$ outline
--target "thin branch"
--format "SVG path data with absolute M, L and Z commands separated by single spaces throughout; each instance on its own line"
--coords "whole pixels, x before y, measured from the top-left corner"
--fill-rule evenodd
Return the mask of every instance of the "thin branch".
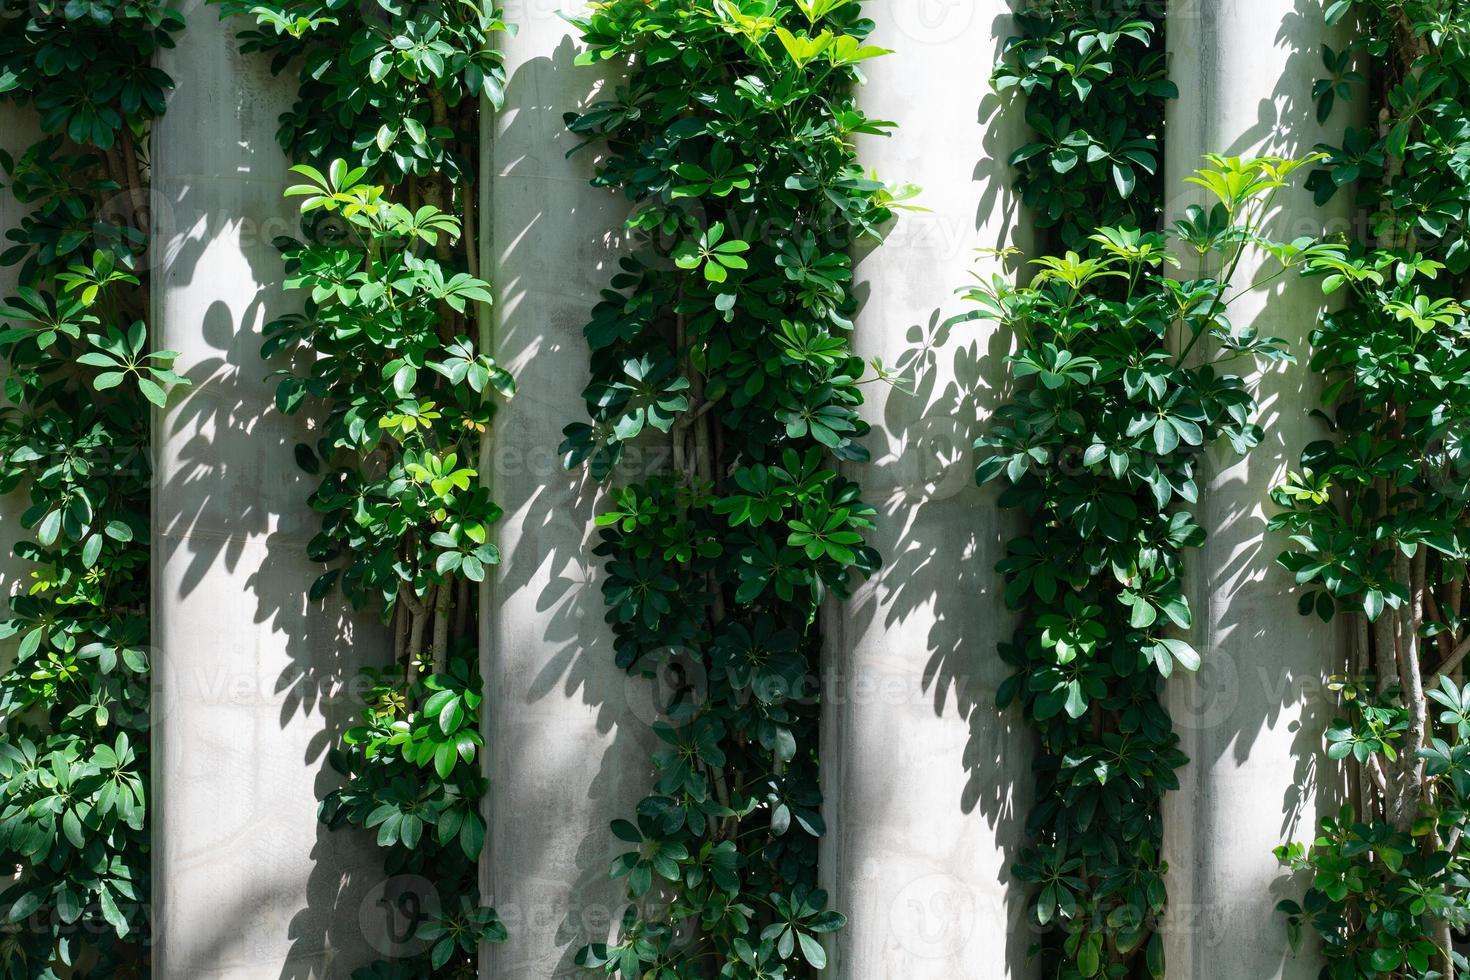
M 1467 635 L 1440 665 L 1430 680 L 1429 687 L 1437 687 L 1440 678 L 1455 671 L 1470 652 L 1470 635 Z

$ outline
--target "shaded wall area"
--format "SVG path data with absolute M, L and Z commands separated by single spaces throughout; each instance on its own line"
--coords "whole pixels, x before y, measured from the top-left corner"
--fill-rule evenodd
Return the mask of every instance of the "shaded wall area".
M 359 709 L 347 685 L 361 664 L 388 660 L 387 638 L 376 622 L 307 599 L 306 590 L 321 569 L 304 554 L 318 521 L 306 502 L 314 483 L 294 463 L 293 446 L 307 435 L 273 408 L 274 386 L 259 353 L 262 324 L 301 302 L 282 295 L 283 268 L 271 239 L 296 232 L 294 202 L 282 201 L 288 165 L 275 139 L 278 114 L 291 104 L 291 79 L 272 79 L 265 58 L 240 55 L 233 25 L 222 24 L 216 6 L 193 7 L 177 48 L 163 51 L 159 63 L 177 82 L 153 138 L 154 343 L 182 352 L 176 363 L 191 381 L 154 419 L 156 478 L 153 503 L 154 781 L 155 979 L 167 980 L 294 980 L 342 976 L 383 952 L 385 915 L 371 899 L 382 878 L 380 859 L 368 837 L 328 829 L 316 820 L 317 801 L 334 785 L 325 752 Z
M 884 556 L 884 567 L 845 604 L 827 609 L 823 696 L 824 882 L 850 925 L 830 938 L 834 975 L 855 980 L 1028 977 L 1038 968 L 1026 964 L 1025 892 L 1011 883 L 1008 866 L 1021 842 L 1030 801 L 1032 738 L 1016 712 L 997 713 L 994 692 L 1009 672 L 995 652 L 1014 627 L 993 568 L 1013 533 L 1011 516 L 996 506 L 996 490 L 975 487 L 973 443 L 1006 396 L 1009 338 L 989 323 L 943 325 L 966 308 L 954 291 L 979 276 L 1006 271 L 998 259 L 978 257 L 975 250 L 1027 245 L 1030 235 L 1006 160 L 1027 138 L 1017 104 L 1002 106 L 989 87 L 989 70 L 1015 25 L 1002 0 L 921 8 L 906 0 L 868 4 L 878 29 L 872 41 L 896 53 L 866 64 L 860 100 L 871 118 L 898 122 L 895 136 L 861 138 L 859 161 L 885 181 L 918 183 L 921 211 L 902 213 L 885 242 L 861 255 L 855 272 L 862 304 L 851 343 L 857 355 L 899 369 L 906 389 L 875 383 L 865 389 L 871 463 L 847 467 L 880 517 L 870 541 Z

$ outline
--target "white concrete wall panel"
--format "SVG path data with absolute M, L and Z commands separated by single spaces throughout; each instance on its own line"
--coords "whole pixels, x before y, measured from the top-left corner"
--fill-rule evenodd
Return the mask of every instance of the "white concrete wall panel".
M 625 885 L 607 878 L 619 845 L 608 829 L 613 819 L 630 817 L 652 785 L 648 721 L 632 709 L 650 682 L 617 669 L 600 586 L 601 560 L 592 555 L 603 494 L 583 469 L 566 472 L 555 452 L 564 425 L 587 417 L 581 393 L 589 377 L 589 354 L 582 330 L 599 295 L 614 274 L 626 205 L 613 193 L 591 187 L 593 154 L 564 155 L 576 142 L 561 118 L 598 97 L 598 71 L 573 65 L 576 29 L 556 13 L 558 5 L 576 13 L 580 5 L 523 0 L 506 4 L 505 17 L 519 32 L 500 39 L 508 77 L 506 106 L 492 117 L 487 107 L 483 179 L 482 270 L 494 286 L 493 341 L 496 358 L 516 374 L 519 392 L 497 419 L 486 477 L 506 516 L 497 531 L 502 560 L 485 592 L 481 626 L 489 796 L 487 803 L 488 842 L 481 870 L 486 900 L 497 908 L 511 933 L 507 944 L 486 947 L 481 973 L 497 980 L 532 980 L 579 975 L 573 956 L 585 943 L 606 940 L 622 918 Z
M 325 754 L 359 709 L 345 687 L 363 663 L 387 660 L 386 636 L 371 618 L 355 620 L 334 604 L 309 603 L 306 591 L 321 569 L 304 554 L 319 521 L 306 502 L 315 481 L 295 465 L 292 446 L 306 437 L 302 425 L 275 412 L 270 369 L 259 357 L 262 325 L 301 302 L 282 292 L 283 267 L 272 238 L 297 232 L 294 203 L 282 200 L 289 166 L 275 138 L 278 116 L 291 102 L 293 77 L 271 78 L 265 56 L 239 54 L 233 24 L 222 24 L 214 5 L 195 4 L 176 48 L 160 52 L 160 65 L 177 83 L 153 140 L 155 345 L 181 351 L 177 367 L 194 382 L 156 415 L 153 546 L 155 675 L 153 747 L 155 955 L 156 980 L 298 980 L 342 976 L 379 955 L 382 911 L 369 892 L 382 884 L 381 860 L 370 838 L 353 831 L 330 831 L 316 820 L 317 801 L 336 783 Z
M 901 215 L 887 242 L 861 256 L 855 275 L 863 301 L 852 342 L 859 356 L 902 367 L 915 386 L 912 395 L 877 383 L 866 388 L 872 462 L 849 469 L 881 516 L 870 541 L 884 555 L 885 567 L 844 606 L 828 609 L 823 714 L 823 778 L 828 836 L 824 842 L 822 874 L 835 908 L 850 916 L 848 927 L 831 938 L 832 976 L 847 980 L 998 980 L 1030 976 L 1025 886 L 1010 879 L 1032 794 L 1032 737 L 1017 711 L 996 712 L 995 691 L 1008 673 L 995 648 L 1014 628 L 994 566 L 1016 529 L 1011 514 L 996 507 L 996 489 L 975 487 L 973 442 L 1004 398 L 1011 338 L 987 322 L 942 328 L 944 320 L 968 308 L 954 290 L 1001 269 L 996 259 L 977 260 L 975 249 L 1025 245 L 1030 235 L 1006 159 L 1027 137 L 1019 104 L 1003 105 L 990 90 L 989 75 L 1015 25 L 1005 0 L 952 3 L 877 0 L 864 6 L 878 27 L 872 41 L 897 53 L 866 63 L 858 98 L 869 117 L 898 122 L 895 137 L 862 139 L 858 156 L 884 180 L 919 183 L 924 212 Z
M 1196 644 L 1204 660 L 1198 675 L 1178 674 L 1168 684 L 1168 705 L 1191 764 L 1180 772 L 1182 790 L 1167 797 L 1164 810 L 1170 905 L 1166 950 L 1169 976 L 1238 980 L 1313 980 L 1320 966 L 1312 950 L 1289 954 L 1283 917 L 1273 909 L 1284 896 L 1299 897 L 1303 883 L 1285 879 L 1271 849 L 1290 838 L 1311 840 L 1320 816 L 1338 806 L 1337 775 L 1323 754 L 1322 735 L 1335 707 L 1324 681 L 1345 663 L 1346 640 L 1337 626 L 1298 616 L 1293 578 L 1275 563 L 1286 542 L 1264 530 L 1271 508 L 1269 492 L 1298 461 L 1303 446 L 1327 433 L 1309 411 L 1319 406 L 1320 380 L 1308 369 L 1308 336 L 1324 306 L 1319 283 L 1292 274 L 1242 298 L 1231 310 L 1232 322 L 1289 340 L 1299 363 L 1262 368 L 1237 362 L 1258 400 L 1266 440 L 1242 461 L 1226 445 L 1211 452 L 1201 483 L 1200 521 L 1211 537 L 1201 552 L 1188 558 Z M 1172 74 L 1181 98 L 1169 106 L 1165 145 L 1169 220 L 1203 199 L 1181 182 L 1201 165 L 1201 154 L 1305 156 L 1319 141 L 1340 139 L 1350 109 L 1342 108 L 1324 127 L 1317 124 L 1310 89 L 1321 72 L 1320 45 L 1329 39 L 1319 3 L 1290 4 L 1272 0 L 1187 0 L 1169 5 L 1168 35 Z M 1281 241 L 1346 228 L 1348 194 L 1340 194 L 1327 211 L 1315 207 L 1301 171 L 1295 188 L 1281 193 L 1267 232 Z M 1241 285 L 1255 281 L 1263 264 L 1247 260 L 1236 275 Z

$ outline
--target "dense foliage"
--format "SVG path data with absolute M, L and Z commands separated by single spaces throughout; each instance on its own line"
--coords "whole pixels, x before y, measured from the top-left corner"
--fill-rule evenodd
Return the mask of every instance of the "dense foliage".
M 1155 669 L 1167 677 L 1177 653 L 1192 668 L 1197 658 L 1180 640 L 1115 629 L 1131 620 L 1134 600 L 1141 625 L 1189 622 L 1177 579 L 1179 556 L 1201 533 L 1192 523 L 1165 510 L 1178 493 L 1193 494 L 1193 476 L 1158 463 L 1134 476 L 1131 444 L 1150 444 L 1160 458 L 1208 441 L 1203 419 L 1186 414 L 1116 433 L 1117 411 L 1141 399 L 1163 405 L 1189 388 L 1162 370 L 1168 363 L 1160 330 L 1178 318 L 1160 284 L 1160 240 L 1151 234 L 1162 222 L 1161 143 L 1165 102 L 1178 93 L 1166 76 L 1162 11 L 1141 0 L 1099 5 L 1087 0 L 1033 0 L 1017 7 L 1018 36 L 1010 38 L 991 81 L 998 92 L 1022 97 L 1032 138 L 1010 156 L 1018 189 L 1038 229 L 1038 252 L 1050 254 L 1021 309 L 1010 310 L 1012 288 L 999 279 L 970 293 L 982 306 L 973 314 L 1027 331 L 1013 378 L 1040 378 L 1042 392 L 1060 391 L 1056 401 L 1003 410 L 1001 427 L 978 445 L 990 454 L 978 473 L 982 483 L 1005 472 L 1010 485 L 1001 504 L 1022 507 L 1028 525 L 998 567 L 1007 581 L 1006 602 L 1024 616 L 1018 636 L 1000 652 L 1018 671 L 998 695 L 1003 707 L 1020 697 L 1043 740 L 1037 802 L 1027 831 L 1045 850 L 1027 849 L 1014 867 L 1018 878 L 1034 887 L 1034 911 L 1042 926 L 1062 917 L 1072 928 L 1037 943 L 1061 977 L 1162 971 L 1162 947 L 1150 924 L 1164 906 L 1158 803 L 1184 759 L 1156 693 Z M 1105 569 L 1109 553 L 1099 544 L 1120 535 L 1126 547 L 1143 548 L 1144 570 L 1116 565 L 1128 583 L 1078 591 L 1084 577 Z M 1091 431 L 1123 435 L 1130 443 L 1113 446 L 1078 442 Z M 1064 281 L 1090 302 L 1083 307 L 1057 303 Z M 1091 332 L 1081 329 L 1094 306 L 1106 313 Z M 1041 639 L 1060 648 L 1036 660 Z M 1116 373 L 1122 363 L 1132 371 L 1120 390 Z M 1078 383 L 1092 396 L 1078 400 L 1067 390 Z M 1165 537 L 1129 539 L 1142 527 Z M 1044 410 L 1070 412 L 1049 421 Z
M 1020 33 L 1006 41 L 1003 62 L 996 68 L 992 80 L 997 92 L 1023 95 L 1025 116 L 1033 137 L 1010 155 L 1023 201 L 1036 228 L 1052 230 L 1053 244 L 1085 254 L 1092 248 L 1088 238 L 1098 226 L 1156 229 L 1161 221 L 1162 182 L 1160 141 L 1166 100 L 1178 97 L 1175 85 L 1168 80 L 1160 3 L 1141 0 L 1098 3 L 1094 0 L 1025 0 L 1017 5 L 1016 24 Z
M 1464 302 L 1470 259 L 1470 9 L 1455 0 L 1336 0 L 1328 5 L 1329 19 L 1357 18 L 1361 31 L 1345 51 L 1324 50 L 1326 74 L 1315 90 L 1323 119 L 1336 99 L 1355 97 L 1364 85 L 1377 101 L 1375 122 L 1350 129 L 1313 179 L 1320 201 L 1348 192 L 1371 218 L 1371 240 L 1353 241 L 1311 264 L 1325 291 L 1345 298 L 1312 334 L 1312 368 L 1328 380 L 1324 396 L 1333 435 L 1304 449 L 1301 466 L 1273 496 L 1285 510 L 1272 524 L 1292 533 L 1282 561 L 1302 586 L 1302 614 L 1350 618 L 1352 638 L 1345 675 L 1334 679 L 1343 713 L 1326 733 L 1328 758 L 1347 761 L 1354 774 L 1351 805 L 1325 822 L 1311 847 L 1292 843 L 1277 850 L 1284 863 L 1312 876 L 1304 900 L 1283 902 L 1294 937 L 1308 926 L 1324 941 L 1327 980 L 1385 977 L 1438 980 L 1465 973 L 1467 960 L 1452 948 L 1452 933 L 1470 926 L 1470 866 L 1460 846 L 1470 815 L 1470 700 L 1462 665 L 1470 644 L 1464 597 L 1470 545 L 1470 324 Z M 1373 65 L 1371 79 L 1354 68 Z
M 340 158 L 360 163 L 378 182 L 410 191 L 415 198 L 454 213 L 467 202 L 455 200 L 455 190 L 476 182 L 481 95 L 500 106 L 505 78 L 500 55 L 493 47 L 494 35 L 507 29 L 497 5 L 439 0 L 403 5 L 387 0 L 359 4 L 336 0 L 271 0 L 267 3 L 221 0 L 225 11 L 254 17 L 261 29 L 240 32 L 242 51 L 269 53 L 273 71 L 297 73 L 297 97 L 292 109 L 282 115 L 278 138 L 292 159 L 325 163 Z
M 329 171 L 307 167 L 306 238 L 285 244 L 291 286 L 310 291 L 305 315 L 282 318 L 269 326 L 264 356 L 299 352 L 305 372 L 284 372 L 276 401 L 285 413 L 318 402 L 328 418 L 316 447 L 298 447 L 297 460 L 322 481 L 310 501 L 323 520 L 309 553 L 331 566 L 310 591 L 316 600 L 338 587 L 355 605 L 379 609 L 395 643 L 393 663 L 365 674 L 369 704 L 330 758 L 345 782 L 323 802 L 321 817 L 334 827 L 350 824 L 375 830 L 389 875 L 412 874 L 433 882 L 434 896 L 404 895 L 401 913 L 409 918 L 424 951 L 361 970 L 368 979 L 474 976 L 477 942 L 506 938 L 494 911 L 480 904 L 476 867 L 486 831 L 478 809 L 487 786 L 479 771 L 478 584 L 499 556 L 488 535 L 500 512 L 479 485 L 479 447 L 493 419 L 496 394 L 509 396 L 512 380 L 485 353 L 482 325 L 491 295 L 478 275 L 475 217 L 481 96 L 499 106 L 505 78 L 493 36 L 507 29 L 496 6 L 454 2 L 349 4 L 340 0 L 227 3 L 225 8 L 255 17 L 260 30 L 241 32 L 242 50 L 273 54 L 272 70 L 296 72 L 298 94 L 277 135 L 289 155 Z
M 378 608 L 395 638 L 392 666 L 369 670 L 369 703 L 361 724 L 349 729 L 331 759 L 347 780 L 323 802 L 324 821 L 375 828 L 389 874 L 411 873 L 430 880 L 447 896 L 439 908 L 425 907 L 414 937 L 427 943 L 428 962 L 402 965 L 414 975 L 473 976 L 478 942 L 506 937 L 492 910 L 478 906 L 476 864 L 486 836 L 478 805 L 485 785 L 478 768 L 480 686 L 476 670 L 475 587 L 499 556 L 488 534 L 500 515 L 475 471 L 480 439 L 495 415 L 495 394 L 511 394 L 511 379 L 443 314 L 490 302 L 489 285 L 463 272 L 449 274 L 431 254 L 440 241 L 459 238 L 459 222 L 430 204 L 414 210 L 384 199 L 383 188 L 363 183 L 367 171 L 335 161 L 326 175 L 304 164 L 294 169 L 310 180 L 286 193 L 305 196 L 306 240 L 283 242 L 290 288 L 310 291 L 304 312 L 269 323 L 263 356 L 279 356 L 306 369 L 282 369 L 276 405 L 289 414 L 318 399 L 328 408 L 316 446 L 297 446 L 298 462 L 323 478 L 310 503 L 322 516 L 322 529 L 308 545 L 308 554 L 331 565 L 310 590 L 319 599 L 337 585 L 356 606 Z
M 30 503 L 9 531 L 26 576 L 15 585 L 0 623 L 0 639 L 16 638 L 18 653 L 0 675 L 0 869 L 0 977 L 35 980 L 74 973 L 98 978 L 148 975 L 149 829 L 147 811 L 149 688 L 149 405 L 162 405 L 174 376 L 171 352 L 149 350 L 146 200 L 149 123 L 162 111 L 170 82 L 150 61 L 182 26 L 182 16 L 157 3 L 6 3 L 0 5 L 0 95 L 40 121 L 42 138 L 15 157 L 0 153 L 10 195 L 30 213 L 9 229 L 1 262 L 17 274 L 18 288 L 0 304 L 0 356 L 5 366 L 0 425 L 0 493 L 22 492 Z
M 1197 669 L 1200 655 L 1178 633 L 1191 627 L 1192 611 L 1182 586 L 1184 558 L 1206 538 L 1185 507 L 1197 501 L 1202 451 L 1223 439 L 1242 455 L 1260 441 L 1253 396 L 1230 366 L 1240 358 L 1288 359 L 1280 343 L 1231 324 L 1232 277 L 1246 252 L 1264 252 L 1285 267 L 1311 254 L 1261 238 L 1260 227 L 1274 194 L 1301 163 L 1271 158 L 1247 161 L 1213 157 L 1193 179 L 1216 200 L 1210 209 L 1194 206 L 1166 233 L 1104 226 L 1091 237 L 1096 256 L 1041 257 L 1031 285 L 1013 286 L 1000 277 L 970 291 L 977 308 L 966 318 L 995 320 L 1016 338 L 1017 352 L 1007 360 L 1020 392 L 997 411 L 991 431 L 979 440 L 978 481 L 1002 480 L 1001 506 L 1021 510 L 1027 525 L 999 565 L 1008 606 L 1024 612 L 1016 634 L 999 652 L 1015 672 L 997 694 L 1001 707 L 1017 702 L 1040 737 L 1037 801 L 1026 826 L 1032 839 L 1013 871 L 1033 888 L 1032 908 L 1038 924 L 1051 927 L 1033 947 L 1056 978 L 1164 976 L 1163 940 L 1155 928 L 1166 906 L 1160 802 L 1186 760 L 1159 697 L 1161 684 L 1178 667 Z M 1184 254 L 1190 279 L 1169 274 Z
M 858 63 L 887 52 L 864 42 L 872 27 L 852 0 L 606 1 L 577 23 L 588 47 L 583 61 L 617 60 L 628 76 L 607 99 L 568 119 L 572 130 L 604 149 L 594 183 L 621 190 L 635 207 L 626 227 L 636 243 L 586 327 L 594 378 L 585 395 L 592 422 L 568 425 L 563 450 L 606 480 L 632 439 L 666 436 L 673 444 L 673 468 L 619 489 L 599 521 L 607 575 L 603 586 L 620 667 L 654 677 L 676 665 L 695 681 L 653 726 L 661 743 L 652 792 L 612 830 L 628 849 L 612 863 L 631 900 L 618 941 L 584 948 L 579 963 L 626 979 L 809 977 L 827 965 L 821 937 L 845 924 L 816 884 L 817 844 L 824 831 L 818 778 L 818 609 L 880 563 L 862 537 L 876 515 L 833 461 L 862 459 L 861 362 L 850 353 L 851 245 L 891 217 L 892 194 L 855 165 L 851 137 L 890 128 L 864 116 L 849 94 Z

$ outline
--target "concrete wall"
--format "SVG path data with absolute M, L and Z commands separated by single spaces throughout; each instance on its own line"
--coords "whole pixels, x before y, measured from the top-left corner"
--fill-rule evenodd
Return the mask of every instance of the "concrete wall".
M 304 600 L 316 569 L 302 551 L 316 524 L 290 450 L 302 432 L 274 413 L 258 350 L 260 324 L 289 306 L 271 236 L 295 230 L 274 129 L 291 91 L 256 58 L 242 59 L 212 6 L 195 5 L 179 47 L 160 56 L 180 85 L 154 139 L 154 334 L 196 383 L 157 418 L 155 510 L 155 977 L 272 980 L 336 977 L 388 950 L 378 896 L 411 883 L 384 881 L 371 842 L 317 825 L 315 805 L 332 784 L 323 754 L 356 709 L 341 687 L 361 663 L 387 656 L 381 630 Z M 874 540 L 889 563 L 843 610 L 829 614 L 823 731 L 829 833 L 821 873 L 850 926 L 831 942 L 836 980 L 990 980 L 1029 977 L 1023 891 L 1007 878 L 1030 796 L 1029 737 L 1018 718 L 993 711 L 993 692 L 1005 673 L 994 646 L 1011 628 L 992 568 L 1009 531 L 991 493 L 973 488 L 971 441 L 1002 396 L 1009 339 L 980 324 L 941 330 L 980 248 L 1027 242 L 1003 159 L 1022 138 L 1020 118 L 999 112 L 986 80 L 1009 28 L 1009 4 L 869 0 L 880 43 L 899 53 L 867 64 L 862 100 L 871 115 L 900 122 L 899 139 L 864 139 L 859 154 L 885 178 L 921 183 L 929 212 L 903 216 L 889 243 L 861 257 L 856 350 L 906 367 L 916 393 L 869 387 L 872 463 L 854 469 L 883 518 Z M 571 66 L 575 43 L 551 0 L 513 0 L 505 13 L 521 33 L 502 40 L 510 76 L 508 107 L 486 123 L 481 216 L 483 274 L 496 285 L 492 346 L 521 382 L 487 452 L 486 477 L 507 513 L 498 535 L 504 559 L 482 601 L 489 837 L 482 883 L 512 932 L 509 943 L 486 950 L 482 974 L 503 980 L 572 976 L 575 949 L 607 935 L 622 912 L 622 885 L 607 880 L 612 818 L 629 814 L 648 785 L 646 684 L 615 669 L 591 545 L 599 491 L 554 457 L 563 424 L 581 418 L 587 356 L 581 328 L 612 270 L 623 206 L 588 185 L 591 157 L 569 159 L 561 114 L 593 98 L 596 72 Z M 1213 537 L 1192 567 L 1203 672 L 1171 681 L 1168 703 L 1193 761 L 1166 805 L 1170 976 L 1234 980 L 1315 977 L 1312 957 L 1289 958 L 1275 903 L 1286 892 L 1270 848 L 1309 833 L 1337 778 L 1321 766 L 1320 733 L 1332 707 L 1319 686 L 1345 649 L 1338 632 L 1297 616 L 1290 579 L 1273 565 L 1281 544 L 1263 533 L 1268 491 L 1317 431 L 1315 381 L 1303 364 L 1253 374 L 1269 439 L 1245 462 L 1215 456 L 1199 515 Z M 1173 5 L 1168 33 L 1181 100 L 1170 108 L 1167 166 L 1173 214 L 1193 199 L 1179 184 L 1205 151 L 1302 153 L 1343 125 L 1316 126 L 1309 96 L 1324 32 L 1313 1 L 1189 0 Z M 1292 339 L 1300 356 L 1321 303 L 1315 284 L 1287 280 L 1237 305 L 1234 319 Z M 1318 232 L 1329 217 L 1300 192 L 1285 195 L 1274 231 L 1281 238 Z M 0 501 L 0 551 L 7 555 L 16 510 Z M 26 142 L 0 108 L 0 141 Z M 0 226 L 15 219 L 0 190 Z
M 1336 778 L 1322 751 L 1322 733 L 1334 707 L 1322 683 L 1345 662 L 1345 641 L 1338 629 L 1297 615 L 1292 577 L 1274 563 L 1284 539 L 1265 533 L 1270 491 L 1298 461 L 1302 447 L 1325 432 L 1307 413 L 1318 405 L 1319 385 L 1307 366 L 1307 338 L 1323 305 L 1319 284 L 1292 275 L 1234 305 L 1232 320 L 1289 340 L 1301 363 L 1256 371 L 1238 361 L 1259 401 L 1266 440 L 1243 462 L 1226 447 L 1210 455 L 1198 512 L 1211 540 L 1193 562 L 1192 597 L 1203 667 L 1199 675 L 1178 675 L 1169 683 L 1169 706 L 1192 764 L 1181 772 L 1182 790 L 1166 799 L 1165 817 L 1171 920 L 1167 948 L 1170 976 L 1238 980 L 1311 979 L 1319 968 L 1311 953 L 1289 957 L 1283 920 L 1273 906 L 1288 893 L 1299 898 L 1302 883 L 1285 881 L 1270 850 L 1289 838 L 1310 840 L 1323 808 L 1336 809 Z M 1172 75 L 1182 94 L 1167 116 L 1166 167 L 1172 217 L 1200 198 L 1181 184 L 1208 151 L 1239 155 L 1305 156 L 1319 140 L 1338 138 L 1347 122 L 1341 111 L 1325 128 L 1317 126 L 1309 90 L 1321 70 L 1319 49 L 1326 37 L 1319 4 L 1256 0 L 1192 0 L 1171 6 L 1168 28 Z M 1267 233 L 1282 240 L 1321 233 L 1329 219 L 1343 224 L 1347 195 L 1339 195 L 1331 212 L 1317 209 L 1299 184 L 1283 195 Z M 1260 264 L 1245 262 L 1236 281 L 1253 282 Z
M 295 980 L 341 976 L 377 955 L 382 911 L 369 892 L 382 884 L 379 858 L 369 839 L 318 824 L 316 804 L 333 783 L 324 754 L 357 709 L 341 688 L 364 661 L 387 658 L 385 637 L 374 623 L 356 624 L 338 609 L 307 602 L 306 590 L 320 570 L 303 552 L 318 523 L 305 501 L 315 483 L 294 464 L 292 446 L 304 437 L 300 425 L 274 412 L 267 367 L 258 356 L 263 322 L 300 304 L 280 291 L 283 269 L 270 239 L 296 230 L 293 204 L 282 201 L 287 163 L 274 138 L 279 112 L 290 104 L 291 79 L 271 79 L 264 57 L 242 55 L 214 5 L 194 5 L 177 48 L 160 52 L 160 64 L 178 83 L 154 136 L 154 343 L 183 352 L 177 362 L 194 384 L 155 419 L 157 480 L 154 492 L 154 880 L 157 921 L 154 975 L 159 980 Z
M 865 138 L 858 147 L 862 162 L 887 180 L 919 183 L 926 213 L 904 214 L 886 242 L 859 260 L 856 276 L 864 303 L 852 341 L 857 354 L 904 367 L 912 395 L 877 383 L 866 388 L 872 463 L 850 468 L 881 517 L 871 541 L 885 556 L 885 566 L 845 607 L 828 609 L 823 718 L 823 781 L 829 834 L 824 843 L 822 872 L 835 907 L 849 915 L 849 927 L 832 938 L 833 976 L 845 980 L 992 980 L 1026 976 L 1025 887 L 1012 887 L 1008 874 L 1031 802 L 1031 738 L 1017 712 L 996 713 L 993 693 L 1008 673 L 995 648 L 1013 629 L 993 567 L 1011 533 L 1009 515 L 995 507 L 995 490 L 975 488 L 973 441 L 1003 398 L 1010 339 L 986 322 L 942 329 L 943 320 L 968 308 L 954 293 L 975 270 L 989 277 L 999 263 L 976 259 L 974 248 L 1024 244 L 1027 235 L 1005 159 L 1025 138 L 1021 113 L 1002 109 L 989 87 L 989 70 L 1013 28 L 1005 0 L 945 5 L 884 0 L 866 5 L 879 27 L 873 41 L 898 53 L 864 64 L 868 82 L 858 95 L 869 117 L 899 122 L 896 138 Z
M 0 614 L 8 614 L 8 606 L 3 598 L 24 587 L 29 564 L 13 556 L 12 550 L 17 542 L 28 536 L 18 521 L 29 503 L 26 488 L 22 487 L 13 493 L 0 497 Z M 16 157 L 39 138 L 39 129 L 34 115 L 10 103 L 0 103 L 0 148 Z M 4 174 L 0 174 L 0 206 L 0 250 L 11 244 L 4 236 L 7 231 L 18 226 L 26 211 L 12 195 Z M 17 284 L 18 266 L 0 266 L 0 300 L 11 297 Z M 0 641 L 0 671 L 10 665 L 18 643 L 18 637 Z M 0 369 L 0 379 L 5 375 Z
M 600 589 L 600 560 L 591 555 L 600 494 L 584 471 L 565 472 L 555 454 L 563 425 L 586 417 L 581 392 L 588 379 L 588 353 L 581 329 L 615 268 L 616 234 L 625 212 L 617 197 L 590 187 L 592 155 L 564 156 L 575 143 L 561 117 L 594 97 L 595 71 L 573 66 L 573 29 L 546 2 L 507 3 L 506 19 L 520 27 L 516 37 L 501 37 L 509 80 L 507 105 L 487 125 L 484 183 L 483 269 L 497 296 L 493 325 L 495 356 L 517 374 L 519 392 L 496 423 L 487 478 L 506 515 L 497 532 L 503 559 L 485 593 L 482 620 L 482 668 L 487 687 L 485 730 L 491 787 L 487 808 L 489 839 L 483 865 L 484 892 L 511 930 L 509 943 L 487 948 L 481 972 L 498 980 L 536 980 L 580 974 L 571 959 L 584 943 L 604 940 L 623 912 L 623 883 L 608 881 L 607 869 L 619 846 L 608 830 L 610 820 L 630 815 L 651 784 L 647 720 L 628 709 L 648 682 L 627 677 L 616 667 Z

